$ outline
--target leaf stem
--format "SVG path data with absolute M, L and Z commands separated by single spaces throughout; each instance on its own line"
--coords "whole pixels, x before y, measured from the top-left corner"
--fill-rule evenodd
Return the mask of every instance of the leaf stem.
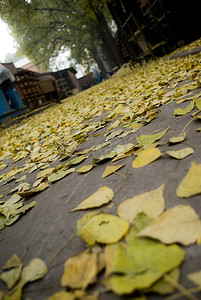
M 191 292 L 178 283 L 169 276 L 170 275 L 164 274 L 164 277 L 165 281 L 169 283 L 177 289 L 182 293 L 182 295 L 186 296 L 188 299 L 193 300 L 199 300 L 198 298 L 193 295 L 192 294 Z M 167 298 L 166 299 L 166 300 L 168 299 Z M 171 297 L 168 297 L 169 298 Z M 168 300 L 171 300 L 169 299 Z

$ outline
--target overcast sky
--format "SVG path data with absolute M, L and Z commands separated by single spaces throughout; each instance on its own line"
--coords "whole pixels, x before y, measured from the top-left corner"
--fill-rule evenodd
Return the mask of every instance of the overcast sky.
M 0 20 L 0 55 L 0 62 L 4 62 L 5 57 L 7 53 L 14 53 L 16 52 L 16 48 L 14 40 L 9 32 L 8 26 L 4 22 Z

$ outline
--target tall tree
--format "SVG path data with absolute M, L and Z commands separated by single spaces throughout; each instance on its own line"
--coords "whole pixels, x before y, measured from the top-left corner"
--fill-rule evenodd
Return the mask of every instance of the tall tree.
M 58 55 L 59 51 L 67 49 L 71 49 L 71 56 L 79 63 L 86 65 L 95 60 L 104 73 L 105 71 L 104 59 L 106 60 L 110 68 L 119 67 L 123 64 L 123 59 L 111 33 L 104 14 L 108 14 L 106 0 L 62 0 L 58 1 L 46 0 L 42 2 L 38 0 L 2 0 L 0 3 L 0 14 L 2 19 L 8 23 L 19 46 L 19 52 L 24 54 L 35 62 L 43 61 L 43 65 L 47 66 L 51 58 Z

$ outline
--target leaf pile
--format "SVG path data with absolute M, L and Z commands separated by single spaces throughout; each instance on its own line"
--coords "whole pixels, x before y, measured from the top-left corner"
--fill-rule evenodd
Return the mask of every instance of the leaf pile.
M 48 271 L 47 267 L 44 261 L 38 258 L 35 258 L 31 260 L 27 266 L 23 267 L 23 264 L 20 258 L 15 254 L 7 261 L 7 262 L 3 268 L 4 272 L 0 275 L 1 280 L 3 280 L 6 284 L 8 288 L 8 292 L 3 293 L 2 295 L 2 299 L 13 300 L 20 300 L 22 295 L 22 290 L 23 288 L 27 283 L 35 281 L 44 277 Z
M 101 181 L 109 176 L 125 176 L 119 173 L 129 167 L 125 164 L 115 164 L 119 160 L 135 156 L 130 166 L 133 173 L 139 168 L 148 168 L 148 164 L 155 164 L 160 161 L 178 159 L 190 159 L 194 152 L 192 147 L 180 147 L 187 137 L 186 129 L 193 121 L 199 122 L 201 118 L 201 77 L 200 54 L 192 56 L 171 60 L 160 59 L 138 66 L 133 69 L 123 68 L 106 81 L 66 100 L 60 105 L 51 108 L 42 113 L 24 120 L 21 124 L 0 132 L 0 200 L 0 230 L 12 224 L 29 209 L 35 206 L 35 200 L 25 206 L 25 199 L 54 186 L 56 182 L 73 173 L 81 176 L 106 162 L 110 162 L 100 176 Z M 180 271 L 179 267 L 185 259 L 185 252 L 180 245 L 188 246 L 196 242 L 200 243 L 201 233 L 201 221 L 195 210 L 189 205 L 179 205 L 165 210 L 164 184 L 154 190 L 138 195 L 121 202 L 117 209 L 117 216 L 101 211 L 95 211 L 85 214 L 77 223 L 77 235 L 88 244 L 87 250 L 68 258 L 65 263 L 61 283 L 62 290 L 48 299 L 73 299 L 98 300 L 99 292 L 88 294 L 88 288 L 99 280 L 99 273 L 104 271 L 103 282 L 105 288 L 119 295 L 130 294 L 143 297 L 150 292 L 162 294 L 172 293 L 178 285 Z M 47 269 L 42 260 L 36 259 L 23 269 L 21 262 L 15 257 L 16 264 L 11 264 L 11 270 L 1 273 L 1 279 L 7 283 L 9 291 L 6 295 L 7 299 L 21 299 L 22 291 L 25 284 L 46 275 Z M 191 119 L 179 135 L 166 138 L 171 128 L 164 128 L 146 135 L 138 134 L 143 126 L 147 126 L 160 112 L 159 106 L 176 100 L 179 107 L 174 110 L 173 118 L 181 118 L 191 114 Z M 201 165 L 193 160 L 189 169 L 175 191 L 175 197 L 187 198 L 201 193 L 200 177 L 201 173 Z M 114 201 L 116 194 L 109 186 L 104 185 L 70 211 L 95 209 Z M 92 139 L 93 143 L 91 148 L 79 152 L 79 146 Z M 188 276 L 196 285 L 200 285 L 200 272 Z M 135 133 L 135 137 L 131 143 L 122 144 L 120 139 Z M 31 173 L 36 173 L 35 182 L 31 185 L 28 180 Z M 160 151 L 161 140 L 169 151 Z M 103 142 L 97 145 L 97 136 L 102 136 Z M 95 118 L 102 116 L 105 112 L 108 115 L 99 121 Z M 197 40 L 193 45 L 201 45 L 201 40 Z M 113 139 L 119 142 L 112 148 Z M 104 149 L 104 154 L 98 155 L 100 149 Z M 87 161 L 94 154 L 93 162 Z M 9 194 L 13 194 L 9 199 L 4 200 Z M 168 149 L 174 144 L 174 151 Z M 12 183 L 12 189 L 7 190 Z M 11 160 L 14 165 L 11 169 Z

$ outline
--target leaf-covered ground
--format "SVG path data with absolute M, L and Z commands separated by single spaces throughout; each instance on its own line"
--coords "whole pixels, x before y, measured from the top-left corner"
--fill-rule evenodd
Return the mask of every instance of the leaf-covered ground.
M 200 125 L 201 113 L 201 53 L 175 59 L 161 58 L 131 69 L 125 66 L 108 80 L 70 98 L 63 100 L 62 103 L 26 119 L 11 128 L 1 129 L 0 136 L 0 242 L 1 251 L 0 264 L 1 269 L 0 299 L 79 299 L 187 299 L 199 299 L 200 282 L 201 204 L 200 200 L 201 188 Z M 179 50 L 185 51 L 201 45 L 201 39 Z

